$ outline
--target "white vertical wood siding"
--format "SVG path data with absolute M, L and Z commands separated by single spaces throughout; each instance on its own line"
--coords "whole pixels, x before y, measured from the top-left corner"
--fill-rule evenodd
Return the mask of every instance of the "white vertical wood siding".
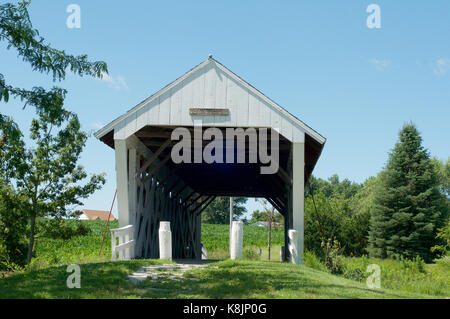
M 187 77 L 161 94 L 156 94 L 123 120 L 118 122 L 114 128 L 115 132 L 114 139 L 125 139 L 147 125 L 192 126 L 197 119 L 205 125 L 236 127 L 271 127 L 276 129 L 285 137 L 293 142 L 304 142 L 304 136 L 305 130 L 291 118 L 269 103 L 245 83 L 229 73 L 224 71 L 221 66 L 212 61 L 205 64 Z M 227 116 L 192 116 L 188 113 L 190 108 L 227 108 L 231 113 Z

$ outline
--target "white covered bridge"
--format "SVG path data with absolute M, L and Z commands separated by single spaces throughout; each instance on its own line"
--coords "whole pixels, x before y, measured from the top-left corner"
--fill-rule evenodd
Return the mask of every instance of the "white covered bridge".
M 288 242 L 288 229 L 296 230 L 298 235 L 298 256 L 293 256 L 296 263 L 302 263 L 304 224 L 304 187 L 323 149 L 325 138 L 211 57 L 206 60 L 98 131 L 95 136 L 109 146 L 115 149 L 119 223 L 120 227 L 134 225 L 135 258 L 159 258 L 158 231 L 159 221 L 169 221 L 172 229 L 172 253 L 174 258 L 201 258 L 201 213 L 216 196 L 249 197 L 265 197 L 285 218 L 285 257 L 289 259 Z

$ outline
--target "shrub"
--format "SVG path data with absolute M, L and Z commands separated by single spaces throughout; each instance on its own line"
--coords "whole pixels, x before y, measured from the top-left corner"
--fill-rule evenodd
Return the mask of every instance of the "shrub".
M 326 254 L 325 261 L 325 265 L 329 271 L 333 274 L 342 274 L 345 270 L 343 261 L 342 250 L 339 242 L 335 239 L 333 240 L 329 239 L 326 243 L 322 242 L 322 246 L 325 248 Z
M 419 256 L 417 256 L 413 259 L 408 259 L 400 255 L 399 259 L 401 263 L 401 267 L 406 271 L 422 273 L 425 273 L 425 263 L 423 259 Z
M 0 244 L 0 270 L 2 270 L 8 272 L 13 271 L 18 271 L 23 270 L 21 266 L 11 261 L 7 249 L 4 245 Z
M 363 270 L 356 268 L 358 269 L 352 269 L 348 270 L 346 269 L 343 274 L 343 278 L 344 277 L 348 279 L 357 281 L 361 282 L 365 280 L 366 279 L 366 275 Z
M 260 257 L 256 251 L 252 248 L 245 248 L 243 252 L 243 255 L 244 259 L 255 260 L 259 260 L 260 258 Z
M 77 225 L 72 225 L 67 221 L 63 219 L 56 218 L 54 219 L 41 219 L 38 224 L 39 232 L 38 237 L 45 237 L 55 239 L 60 239 L 67 240 L 73 237 L 83 235 L 88 235 L 92 230 L 80 221 L 75 222 Z
M 438 229 L 438 233 L 436 237 L 437 239 L 441 241 L 441 245 L 436 245 L 430 249 L 433 253 L 437 253 L 445 256 L 450 250 L 450 220 L 447 222 L 447 226 L 442 228 Z
M 328 271 L 328 270 L 324 264 L 314 253 L 309 251 L 305 251 L 303 258 L 304 262 L 305 265 L 311 268 L 321 271 Z
M 28 232 L 27 227 L 27 219 L 19 204 L 20 198 L 8 187 L 0 185 L 0 270 L 15 270 L 19 267 L 24 266 L 26 262 L 27 244 L 27 236 Z

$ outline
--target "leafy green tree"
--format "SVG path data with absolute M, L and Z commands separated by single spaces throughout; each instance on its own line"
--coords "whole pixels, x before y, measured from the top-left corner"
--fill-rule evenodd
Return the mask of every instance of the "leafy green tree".
M 449 199 L 450 197 L 450 158 L 448 158 L 446 162 L 441 161 L 436 158 L 432 158 L 431 160 L 434 167 L 438 176 L 440 188 L 441 193 L 444 194 L 447 199 Z
M 436 234 L 438 228 L 442 227 L 448 214 L 447 209 L 443 204 L 443 196 L 439 191 L 439 180 L 428 152 L 422 145 L 422 139 L 415 125 L 411 123 L 404 125 L 399 134 L 399 140 L 390 154 L 385 168 L 379 175 L 380 182 L 375 191 L 369 234 L 369 245 L 368 250 L 371 256 L 382 258 L 401 256 L 411 259 L 419 256 L 429 262 L 435 255 L 429 249 L 437 244 Z
M 341 245 L 340 249 L 346 255 L 360 256 L 365 253 L 367 245 L 367 241 L 370 213 L 369 208 L 375 182 L 375 178 L 371 178 L 367 180 L 362 184 L 355 183 L 345 179 L 340 183 L 338 175 L 334 175 L 326 180 L 316 178 L 312 176 L 306 189 L 305 206 L 305 248 L 319 256 L 324 256 L 324 251 L 323 247 L 337 240 Z M 315 206 L 311 195 L 314 194 Z
M 450 250 L 450 221 L 449 219 L 446 226 L 442 228 L 438 229 L 437 240 L 441 240 L 441 244 L 436 246 L 432 247 L 432 251 L 444 256 L 449 254 Z
M 368 238 L 370 223 L 370 214 L 373 204 L 374 193 L 378 182 L 378 179 L 374 177 L 369 177 L 362 185 L 362 187 L 355 195 L 348 199 L 348 212 L 342 220 L 343 226 L 342 232 L 340 235 L 340 242 L 343 243 L 343 251 L 345 255 L 361 256 L 366 253 L 366 249 L 368 244 Z
M 36 217 L 54 217 L 58 218 L 72 216 L 71 205 L 82 205 L 81 199 L 86 198 L 102 186 L 105 182 L 103 174 L 97 175 L 92 175 L 86 184 L 80 185 L 87 178 L 87 174 L 82 166 L 76 164 L 88 137 L 86 133 L 80 130 L 80 124 L 77 116 L 72 114 L 60 125 L 54 125 L 48 116 L 41 113 L 39 118 L 32 121 L 30 132 L 30 137 L 33 142 L 31 147 L 25 148 L 23 141 L 14 145 L 9 142 L 10 151 L 21 155 L 21 161 L 15 166 L 20 168 L 14 172 L 12 177 L 15 183 L 15 193 L 25 199 L 20 204 L 20 209 L 27 214 L 30 222 L 30 229 L 27 262 L 31 261 L 34 244 Z M 14 158 L 9 152 L 1 152 L 5 158 Z
M 27 225 L 27 221 L 21 209 L 21 204 L 24 199 L 17 195 L 10 185 L 0 183 L 0 270 L 16 270 L 16 265 L 19 266 L 24 265 L 26 261 L 27 243 L 26 237 Z
M 203 212 L 202 215 L 202 222 L 210 224 L 229 224 L 229 207 L 230 209 L 229 197 L 218 197 L 213 200 Z M 235 197 L 233 199 L 233 219 L 237 220 L 246 212 L 245 203 L 247 202 L 247 198 Z
M 252 213 L 251 218 L 249 222 L 250 225 L 259 221 L 267 221 L 268 212 L 266 211 L 254 210 Z M 284 218 L 277 210 L 274 214 L 273 218 L 273 222 L 277 222 L 282 223 L 284 220 Z
M 31 1 L 24 1 L 17 4 L 10 3 L 0 4 L 0 41 L 6 41 L 8 49 L 14 48 L 17 52 L 18 56 L 24 61 L 30 64 L 34 71 L 48 74 L 51 73 L 54 81 L 60 81 L 65 79 L 67 70 L 80 76 L 87 75 L 97 77 L 101 77 L 103 73 L 107 73 L 107 66 L 103 61 L 92 62 L 88 61 L 87 55 L 82 55 L 76 56 L 67 54 L 62 50 L 58 50 L 52 47 L 40 36 L 38 31 L 33 28 L 27 8 Z M 4 75 L 0 72 L 0 101 L 8 102 L 11 96 L 17 98 L 25 102 L 25 106 L 30 105 L 36 108 L 37 111 L 46 113 L 53 121 L 57 120 L 62 121 L 67 114 L 63 107 L 64 100 L 67 90 L 57 87 L 47 90 L 41 87 L 35 87 L 31 89 L 25 89 L 8 84 Z M 0 123 L 8 119 L 0 113 Z
M 258 210 L 254 210 L 252 213 L 250 221 L 250 224 L 257 223 L 255 222 L 262 221 L 266 221 L 267 217 L 266 216 L 266 212 Z
M 15 265 L 21 265 L 25 264 L 27 247 L 25 234 L 27 229 L 27 218 L 23 215 L 22 206 L 23 197 L 15 193 L 14 182 L 14 178 L 16 174 L 24 172 L 23 158 L 24 154 L 23 152 L 24 144 L 21 133 L 17 126 L 12 119 L 8 117 L 4 117 L 4 121 L 0 121 L 0 217 L 0 269 L 15 269 Z
M 311 191 L 315 193 L 323 193 L 327 198 L 340 197 L 346 199 L 348 199 L 355 195 L 363 186 L 347 179 L 340 181 L 339 177 L 336 173 L 326 180 L 312 176 L 310 178 L 308 182 L 308 186 L 306 190 L 306 195 L 309 195 Z
M 70 171 L 84 144 L 86 134 L 79 132 L 79 124 L 75 115 L 64 109 L 64 101 L 67 90 L 54 86 L 50 90 L 42 87 L 24 88 L 9 84 L 4 74 L 0 73 L 0 102 L 7 103 L 11 97 L 19 99 L 27 105 L 34 107 L 39 119 L 32 122 L 32 138 L 39 143 L 33 150 L 25 148 L 21 131 L 9 116 L 0 113 L 0 244 L 4 248 L 2 254 L 9 254 L 6 259 L 20 261 L 21 251 L 13 242 L 23 242 L 18 239 L 23 232 L 24 216 L 28 216 L 31 222 L 28 257 L 30 261 L 34 238 L 34 219 L 41 214 L 53 215 L 65 215 L 66 205 L 77 202 L 76 198 L 85 196 L 102 181 L 103 177 L 97 177 L 84 187 L 74 186 L 85 174 L 83 170 L 77 168 Z M 28 11 L 29 1 L 24 1 L 16 4 L 12 3 L 0 4 L 0 41 L 5 41 L 8 49 L 14 49 L 20 58 L 31 66 L 34 71 L 52 75 L 54 81 L 64 81 L 67 71 L 82 76 L 102 77 L 107 71 L 107 65 L 103 61 L 89 62 L 87 55 L 75 56 L 54 48 L 33 28 Z M 66 120 L 69 124 L 59 132 L 59 136 L 52 136 L 49 131 L 45 132 L 46 128 L 53 127 L 56 131 Z M 68 146 L 77 146 L 73 151 L 68 150 Z M 51 161 L 59 156 L 60 162 Z M 45 157 L 50 159 L 50 163 L 45 163 Z M 39 187 L 48 184 L 44 190 Z M 63 144 L 65 139 L 69 144 Z M 49 154 L 44 154 L 47 148 Z M 63 186 L 66 181 L 69 186 Z
M 325 257 L 324 251 L 322 247 L 322 242 L 326 242 L 330 240 L 338 239 L 338 235 L 342 233 L 342 210 L 337 207 L 338 201 L 326 198 L 328 197 L 321 192 L 314 192 L 314 198 L 317 209 L 317 216 L 315 210 L 314 203 L 311 196 L 305 197 L 305 208 L 304 225 L 305 229 L 304 233 L 305 245 L 305 249 L 312 252 L 316 255 L 321 257 Z

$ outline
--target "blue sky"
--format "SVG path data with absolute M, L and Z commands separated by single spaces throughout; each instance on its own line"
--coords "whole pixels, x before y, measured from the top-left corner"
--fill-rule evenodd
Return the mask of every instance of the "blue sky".
M 30 13 L 34 26 L 53 46 L 74 54 L 87 54 L 92 60 L 104 60 L 108 64 L 110 77 L 100 80 L 70 75 L 62 83 L 52 83 L 52 77 L 33 72 L 29 66 L 17 58 L 14 50 L 7 51 L 4 43 L 0 43 L 0 69 L 10 84 L 29 88 L 40 85 L 48 88 L 55 84 L 68 89 L 67 108 L 79 114 L 84 130 L 95 131 L 204 60 L 211 54 L 222 63 L 327 138 L 327 142 L 313 174 L 324 179 L 335 173 L 358 183 L 380 172 L 404 122 L 413 121 L 421 131 L 425 146 L 433 156 L 446 160 L 450 154 L 450 136 L 448 125 L 450 114 L 450 2 L 445 0 L 423 1 L 324 1 L 128 1 L 84 0 L 58 1 L 42 0 L 31 3 Z M 80 161 L 90 173 L 106 172 L 108 184 L 85 202 L 85 208 L 109 210 L 115 189 L 114 154 L 112 150 L 91 136 Z M 7 104 L 0 103 L 0 112 L 13 116 L 25 132 L 34 114 L 31 108 L 23 109 L 20 101 L 11 101 Z M 67 6 L 73 3 L 81 7 L 81 29 L 70 29 L 66 27 Z M 381 11 L 381 29 L 369 29 L 366 24 L 368 4 L 379 4 Z M 258 206 L 252 200 L 248 205 L 249 211 Z

